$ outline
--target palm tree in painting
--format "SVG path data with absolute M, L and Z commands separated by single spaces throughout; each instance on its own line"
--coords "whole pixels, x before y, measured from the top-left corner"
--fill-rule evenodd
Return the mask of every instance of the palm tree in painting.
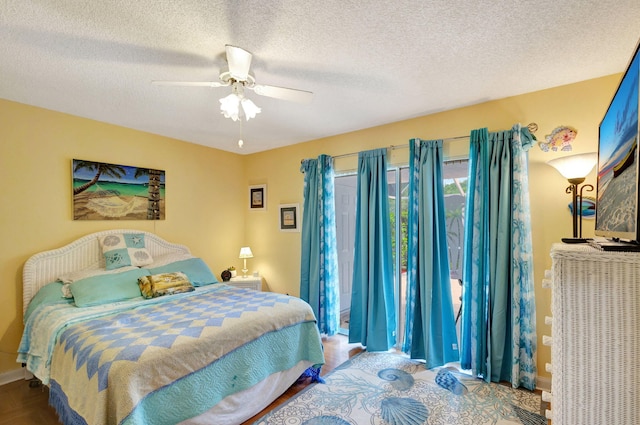
M 160 213 L 159 202 L 161 198 L 160 191 L 161 179 L 162 171 L 158 170 L 143 168 L 137 168 L 133 178 L 137 178 L 144 176 L 148 176 L 149 180 L 148 185 L 148 196 L 147 219 L 160 219 Z
M 126 175 L 126 170 L 122 166 L 111 164 L 88 161 L 74 161 L 74 173 L 82 169 L 86 169 L 96 173 L 90 181 L 78 187 L 74 188 L 73 193 L 75 195 L 83 192 L 92 186 L 96 184 L 102 175 L 117 178 L 121 178 Z

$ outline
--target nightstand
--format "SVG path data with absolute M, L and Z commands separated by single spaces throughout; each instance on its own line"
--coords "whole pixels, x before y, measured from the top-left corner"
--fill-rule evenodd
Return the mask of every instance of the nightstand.
M 234 277 L 230 279 L 230 281 L 224 283 L 234 286 L 239 287 L 257 290 L 260 291 L 262 290 L 262 276 L 256 276 L 248 275 L 247 277 L 239 276 Z

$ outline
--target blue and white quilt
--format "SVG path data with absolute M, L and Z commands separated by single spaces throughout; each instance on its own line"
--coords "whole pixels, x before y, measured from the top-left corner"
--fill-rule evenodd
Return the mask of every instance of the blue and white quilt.
M 50 401 L 65 423 L 84 424 L 173 424 L 206 412 L 226 396 L 251 387 L 272 374 L 292 367 L 303 360 L 319 365 L 324 363 L 320 337 L 311 308 L 298 298 L 267 292 L 259 292 L 220 284 L 201 288 L 194 292 L 137 301 L 81 309 L 71 305 L 59 304 L 40 307 L 27 319 L 19 356 L 37 376 L 50 386 Z

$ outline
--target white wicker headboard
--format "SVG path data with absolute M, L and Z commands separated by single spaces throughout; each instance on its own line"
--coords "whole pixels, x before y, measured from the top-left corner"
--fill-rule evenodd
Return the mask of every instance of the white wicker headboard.
M 145 246 L 153 258 L 166 254 L 177 253 L 191 254 L 189 248 L 183 245 L 175 244 L 166 241 L 152 233 L 130 229 L 114 229 L 86 235 L 69 244 L 59 248 L 38 253 L 28 259 L 23 269 L 23 314 L 30 301 L 40 288 L 53 281 L 63 274 L 88 269 L 105 269 L 104 257 L 98 239 L 102 235 L 122 233 L 145 233 Z

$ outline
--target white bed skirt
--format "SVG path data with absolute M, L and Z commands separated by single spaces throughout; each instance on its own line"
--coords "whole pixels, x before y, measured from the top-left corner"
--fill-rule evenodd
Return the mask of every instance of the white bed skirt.
M 287 390 L 302 374 L 305 370 L 313 365 L 307 361 L 301 361 L 294 367 L 282 372 L 275 373 L 249 389 L 228 396 L 208 411 L 196 417 L 180 422 L 180 425 L 238 425 L 260 412 Z

